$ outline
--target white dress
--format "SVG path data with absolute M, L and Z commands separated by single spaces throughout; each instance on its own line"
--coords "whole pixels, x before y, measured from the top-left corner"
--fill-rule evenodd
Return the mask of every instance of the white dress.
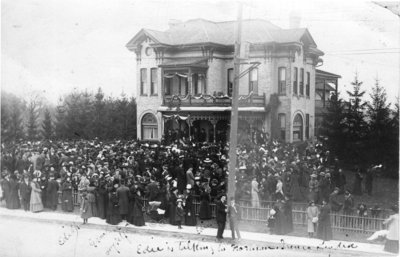
M 254 180 L 253 180 L 251 184 L 251 195 L 252 203 L 252 207 L 258 208 L 260 207 L 260 203 L 258 193 L 258 182 Z

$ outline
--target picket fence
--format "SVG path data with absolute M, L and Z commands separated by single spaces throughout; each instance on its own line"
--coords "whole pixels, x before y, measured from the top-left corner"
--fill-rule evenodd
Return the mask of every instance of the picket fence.
M 335 231 L 339 231 L 347 233 L 356 233 L 371 234 L 376 231 L 384 229 L 383 222 L 388 215 L 384 213 L 378 217 L 365 216 L 361 217 L 356 215 L 346 215 L 341 212 L 331 212 L 330 216 L 332 229 Z M 250 200 L 239 200 L 237 204 L 241 206 L 241 218 L 242 222 L 251 223 L 263 226 L 266 226 L 269 216 L 270 211 L 274 203 L 270 201 L 265 201 L 261 202 L 260 207 L 252 207 Z M 306 210 L 307 206 L 303 203 L 293 203 L 292 206 L 293 224 L 299 226 L 307 226 L 307 212 Z M 78 194 L 75 190 L 73 193 L 73 201 L 75 206 L 79 206 L 80 202 L 78 199 Z M 199 199 L 194 201 L 196 215 L 199 215 L 200 203 Z M 216 207 L 215 203 L 211 203 L 212 218 L 215 218 L 215 211 Z M 146 206 L 148 203 L 147 199 L 143 199 Z M 61 202 L 61 193 L 60 195 L 60 204 Z

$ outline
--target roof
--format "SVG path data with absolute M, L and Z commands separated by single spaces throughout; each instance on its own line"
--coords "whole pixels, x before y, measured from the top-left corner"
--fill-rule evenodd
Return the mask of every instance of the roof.
M 316 69 L 316 78 L 320 77 L 331 78 L 341 78 L 341 76 L 333 73 L 327 72 L 322 70 Z
M 233 46 L 235 39 L 235 26 L 238 21 L 215 22 L 203 19 L 196 19 L 183 22 L 176 25 L 163 32 L 154 30 L 144 29 L 140 30 L 126 45 L 128 49 L 133 50 L 140 44 L 145 37 L 149 37 L 157 44 L 168 46 L 182 46 L 202 44 L 214 44 L 224 46 Z M 315 49 L 317 46 L 310 33 L 306 28 L 294 29 L 282 29 L 268 21 L 260 19 L 242 20 L 242 40 L 254 44 L 277 43 L 297 43 L 306 44 Z

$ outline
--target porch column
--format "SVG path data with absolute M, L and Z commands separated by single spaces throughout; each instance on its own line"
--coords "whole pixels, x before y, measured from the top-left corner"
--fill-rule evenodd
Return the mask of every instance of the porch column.
M 323 83 L 323 107 L 325 107 L 325 96 L 326 98 L 325 94 L 326 87 L 325 83 L 326 85 L 326 81 L 324 78 Z
M 192 73 L 191 67 L 190 69 L 189 67 L 188 74 L 188 95 L 192 95 L 193 89 Z
M 192 138 L 191 133 L 191 125 L 192 123 L 190 115 L 186 121 L 188 125 L 189 137 L 189 139 L 190 143 L 192 139 L 190 138 Z
M 215 119 L 211 120 L 210 121 L 213 126 L 213 142 L 216 143 L 216 128 L 217 120 L 213 120 Z

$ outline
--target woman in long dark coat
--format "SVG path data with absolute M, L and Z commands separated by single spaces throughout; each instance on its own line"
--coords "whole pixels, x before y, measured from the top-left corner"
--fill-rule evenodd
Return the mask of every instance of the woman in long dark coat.
M 196 226 L 197 222 L 196 217 L 194 200 L 193 192 L 190 190 L 185 202 L 185 225 L 190 226 Z
M 106 187 L 105 182 L 104 180 L 100 180 L 99 183 L 99 185 L 96 191 L 97 203 L 97 216 L 102 219 L 105 219 L 106 217 L 106 206 L 107 191 Z
M 116 189 L 117 188 L 113 187 L 108 194 L 108 199 L 109 197 L 107 211 L 107 216 L 106 221 L 108 224 L 115 225 L 119 224 L 122 221 L 121 216 L 119 212 L 118 199 L 118 197 L 116 193 Z
M 59 185 L 57 181 L 55 180 L 54 175 L 55 174 L 50 174 L 50 178 L 47 185 L 45 193 L 46 195 L 46 207 L 52 209 L 52 210 L 56 210 L 57 209 L 58 201 L 58 195 Z
M 274 216 L 275 218 L 275 222 L 274 233 L 278 235 L 283 235 L 284 233 L 284 228 L 283 228 L 285 221 L 285 216 L 283 212 L 283 202 L 282 204 L 281 200 L 277 200 L 277 201 L 274 207 L 275 212 L 276 212 Z
M 143 201 L 141 195 L 141 191 L 137 189 L 134 197 L 133 216 L 133 222 L 132 224 L 136 226 L 144 226 L 145 224 L 143 213 Z
M 292 208 L 292 202 L 290 198 L 286 196 L 285 197 L 285 201 L 283 204 L 283 212 L 285 219 L 285 221 L 283 225 L 283 233 L 285 234 L 289 233 L 293 231 L 293 227 Z
M 169 200 L 169 221 L 171 225 L 176 225 L 175 219 L 176 209 L 176 202 L 178 198 L 177 197 L 178 190 L 177 188 L 173 188 L 171 189 L 172 193 Z
M 9 180 L 8 187 L 9 185 L 8 192 L 6 195 L 6 208 L 11 209 L 19 209 L 20 207 L 20 202 L 18 193 L 19 187 L 19 183 L 18 185 L 17 179 L 15 175 L 11 175 Z
M 212 218 L 211 213 L 211 208 L 210 203 L 211 199 L 209 194 L 206 189 L 202 188 L 201 187 L 200 201 L 200 205 L 199 216 L 200 220 L 208 220 Z
M 332 239 L 332 231 L 330 219 L 330 205 L 324 200 L 323 199 L 322 204 L 322 205 L 318 219 L 317 237 L 325 241 L 328 241 Z
M 62 210 L 67 212 L 71 212 L 74 210 L 72 192 L 72 184 L 70 180 L 70 177 L 66 177 L 66 178 L 63 183 L 62 181 L 61 187 L 62 195 L 61 206 Z
M 129 201 L 128 208 L 128 213 L 127 222 L 131 224 L 133 224 L 134 220 L 134 213 L 133 213 L 135 202 L 136 190 L 137 192 L 138 188 L 137 184 L 135 184 L 130 187 Z

